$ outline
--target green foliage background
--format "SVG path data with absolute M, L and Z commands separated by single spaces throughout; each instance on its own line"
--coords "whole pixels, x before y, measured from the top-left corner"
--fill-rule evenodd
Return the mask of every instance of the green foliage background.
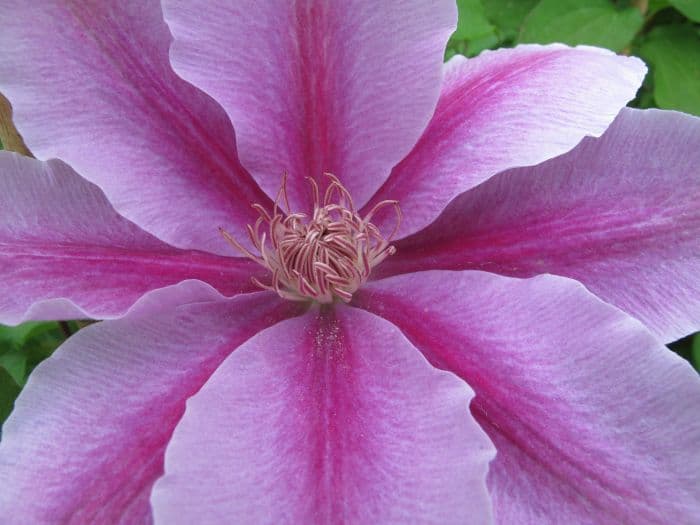
M 560 42 L 572 45 L 594 45 L 608 48 L 619 53 L 641 56 L 650 67 L 650 72 L 632 105 L 641 108 L 654 107 L 677 110 L 700 115 L 700 0 L 638 0 L 634 1 L 594 0 L 457 0 L 460 13 L 459 24 L 447 47 L 446 60 L 457 53 L 472 57 L 487 49 L 509 47 L 522 43 L 545 43 Z M 82 322 L 27 323 L 16 327 L 0 326 L 0 424 L 7 417 L 17 396 L 34 367 L 51 354 L 66 338 L 86 324 Z M 669 346 L 700 369 L 700 333 Z

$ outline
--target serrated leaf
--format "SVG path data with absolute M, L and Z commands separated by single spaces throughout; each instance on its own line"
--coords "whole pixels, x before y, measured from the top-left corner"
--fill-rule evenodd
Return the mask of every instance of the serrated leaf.
M 669 0 L 669 3 L 684 15 L 691 20 L 696 22 L 700 22 L 700 0 Z
M 631 7 L 619 9 L 607 0 L 542 0 L 525 19 L 519 41 L 525 43 L 547 43 L 560 42 L 571 45 L 584 44 L 603 47 L 616 51 L 621 51 L 627 47 L 643 24 L 643 17 L 638 9 Z
M 482 0 L 483 9 L 487 19 L 496 26 L 502 38 L 507 39 L 513 39 L 517 37 L 524 20 L 527 15 L 537 4 L 539 0 Z
M 659 107 L 666 109 L 673 109 L 700 115 L 700 37 L 691 25 L 668 25 L 658 27 L 650 32 L 640 46 L 640 54 L 651 66 L 654 84 L 654 98 Z

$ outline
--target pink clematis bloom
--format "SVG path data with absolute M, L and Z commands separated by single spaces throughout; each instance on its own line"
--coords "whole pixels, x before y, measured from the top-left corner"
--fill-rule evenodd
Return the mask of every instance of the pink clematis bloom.
M 621 109 L 634 96 L 646 69 L 639 60 L 588 47 L 526 46 L 442 62 L 443 48 L 457 21 L 454 1 L 188 0 L 100 2 L 4 0 L 0 5 L 0 90 L 13 104 L 15 122 L 37 160 L 5 152 L 0 155 L 0 322 L 85 317 L 104 320 L 77 333 L 32 374 L 3 430 L 0 452 L 0 523 L 635 523 L 698 523 L 700 516 L 700 429 L 700 380 L 689 366 L 662 345 L 700 327 L 700 120 L 680 113 Z

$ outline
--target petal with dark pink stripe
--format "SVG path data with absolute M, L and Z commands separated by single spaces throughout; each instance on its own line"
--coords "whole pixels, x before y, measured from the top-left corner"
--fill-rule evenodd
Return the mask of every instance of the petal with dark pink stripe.
M 275 325 L 246 343 L 227 359 L 197 395 L 191 399 L 166 451 L 166 475 L 156 483 L 152 500 L 156 521 L 164 523 L 296 523 L 315 524 L 338 523 L 368 524 L 383 523 L 490 523 L 491 507 L 484 480 L 493 451 L 489 441 L 467 411 L 471 393 L 468 386 L 452 375 L 432 368 L 423 357 L 390 323 L 360 310 L 340 306 L 336 311 L 312 309 L 307 315 Z
M 640 322 L 600 300 L 575 281 L 557 276 L 541 276 L 525 280 L 474 271 L 434 271 L 403 275 L 371 283 L 356 294 L 357 304 L 391 321 L 434 365 L 451 371 L 468 382 L 477 394 L 470 408 L 496 445 L 497 455 L 490 467 L 488 483 L 497 523 L 539 525 L 545 524 L 696 523 L 700 517 L 700 456 L 696 453 L 700 437 L 700 379 L 689 364 L 662 345 Z
M 298 313 L 298 306 L 277 299 L 274 294 L 260 293 L 220 301 L 211 291 L 208 302 L 203 302 L 202 283 L 185 283 L 150 294 L 122 319 L 102 322 L 85 328 L 72 337 L 34 371 L 15 405 L 14 411 L 3 426 L 0 447 L 0 523 L 152 523 L 149 497 L 153 483 L 162 474 L 164 449 L 185 408 L 185 400 L 199 389 L 225 357 L 244 341 L 266 327 Z M 170 308 L 163 311 L 162 304 L 171 304 Z
M 511 49 L 488 51 L 471 60 L 457 55 L 446 66 L 442 92 L 433 118 L 414 150 L 398 165 L 369 205 L 385 199 L 398 199 L 405 213 L 399 234 L 406 235 L 421 229 L 437 217 L 454 197 L 505 169 L 536 164 L 568 151 L 587 135 L 600 136 L 625 104 L 634 97 L 647 69 L 639 59 L 618 56 L 607 50 L 589 47 L 570 48 L 560 44 L 547 45 L 524 45 Z
M 257 265 L 245 259 L 217 256 L 210 253 L 176 249 L 156 239 L 116 213 L 101 191 L 59 160 L 44 162 L 6 152 L 0 152 L 0 270 L 2 292 L 0 296 L 0 323 L 14 324 L 31 319 L 109 318 L 120 316 L 146 292 L 189 279 L 202 280 L 227 296 L 255 289 L 249 277 L 262 274 Z
M 457 198 L 435 222 L 423 231 L 397 244 L 397 254 L 376 269 L 386 274 L 429 269 L 477 269 L 523 277 L 550 272 L 579 280 L 598 296 L 639 318 L 666 343 L 700 329 L 700 118 L 667 111 L 625 109 L 600 139 L 587 139 L 572 152 L 538 166 L 503 173 Z
M 457 22 L 455 0 L 411 0 L 389 1 L 361 0 L 330 2 L 323 0 L 233 0 L 164 0 L 164 13 L 174 36 L 171 57 L 174 68 L 181 75 L 217 99 L 227 111 L 236 128 L 241 160 L 271 196 L 277 191 L 282 174 L 288 172 L 290 197 L 294 210 L 307 211 L 311 200 L 304 179 L 307 175 L 320 181 L 324 171 L 334 173 L 343 183 L 361 206 L 387 177 L 392 167 L 409 152 L 426 126 L 434 110 L 439 93 L 445 45 Z
M 0 3 L 0 49 L 9 50 L 0 55 L 0 90 L 12 103 L 15 124 L 35 156 L 42 159 L 59 158 L 70 164 L 77 172 L 100 187 L 121 214 L 173 246 L 229 254 L 229 249 L 216 228 L 244 232 L 244 225 L 256 219 L 249 203 L 265 202 L 267 198 L 238 162 L 233 129 L 224 111 L 211 98 L 180 79 L 172 70 L 167 57 L 171 38 L 158 0 L 126 0 L 115 2 L 64 0 L 45 0 L 34 2 L 11 0 Z

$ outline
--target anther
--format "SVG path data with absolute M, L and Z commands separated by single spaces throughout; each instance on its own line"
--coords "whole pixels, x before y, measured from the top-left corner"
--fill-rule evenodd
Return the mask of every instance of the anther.
M 321 202 L 321 193 L 315 180 L 308 176 L 313 202 L 313 212 L 310 218 L 301 213 L 291 213 L 284 176 L 271 213 L 258 203 L 253 205 L 259 216 L 254 225 L 247 225 L 248 236 L 258 255 L 250 251 L 224 230 L 220 229 L 221 235 L 240 253 L 271 271 L 272 279 L 268 285 L 253 278 L 254 283 L 261 288 L 274 291 L 284 298 L 291 300 L 312 300 L 322 303 L 330 303 L 337 298 L 348 303 L 353 294 L 368 278 L 373 268 L 397 250 L 390 243 L 400 226 L 401 212 L 397 201 L 387 200 L 378 203 L 362 218 L 356 211 L 350 193 L 333 174 L 324 173 L 329 180 Z M 386 239 L 371 222 L 375 214 L 386 207 L 393 207 L 397 217 L 396 226 Z M 267 231 L 261 231 L 264 224 Z M 281 201 L 286 209 L 281 209 Z

